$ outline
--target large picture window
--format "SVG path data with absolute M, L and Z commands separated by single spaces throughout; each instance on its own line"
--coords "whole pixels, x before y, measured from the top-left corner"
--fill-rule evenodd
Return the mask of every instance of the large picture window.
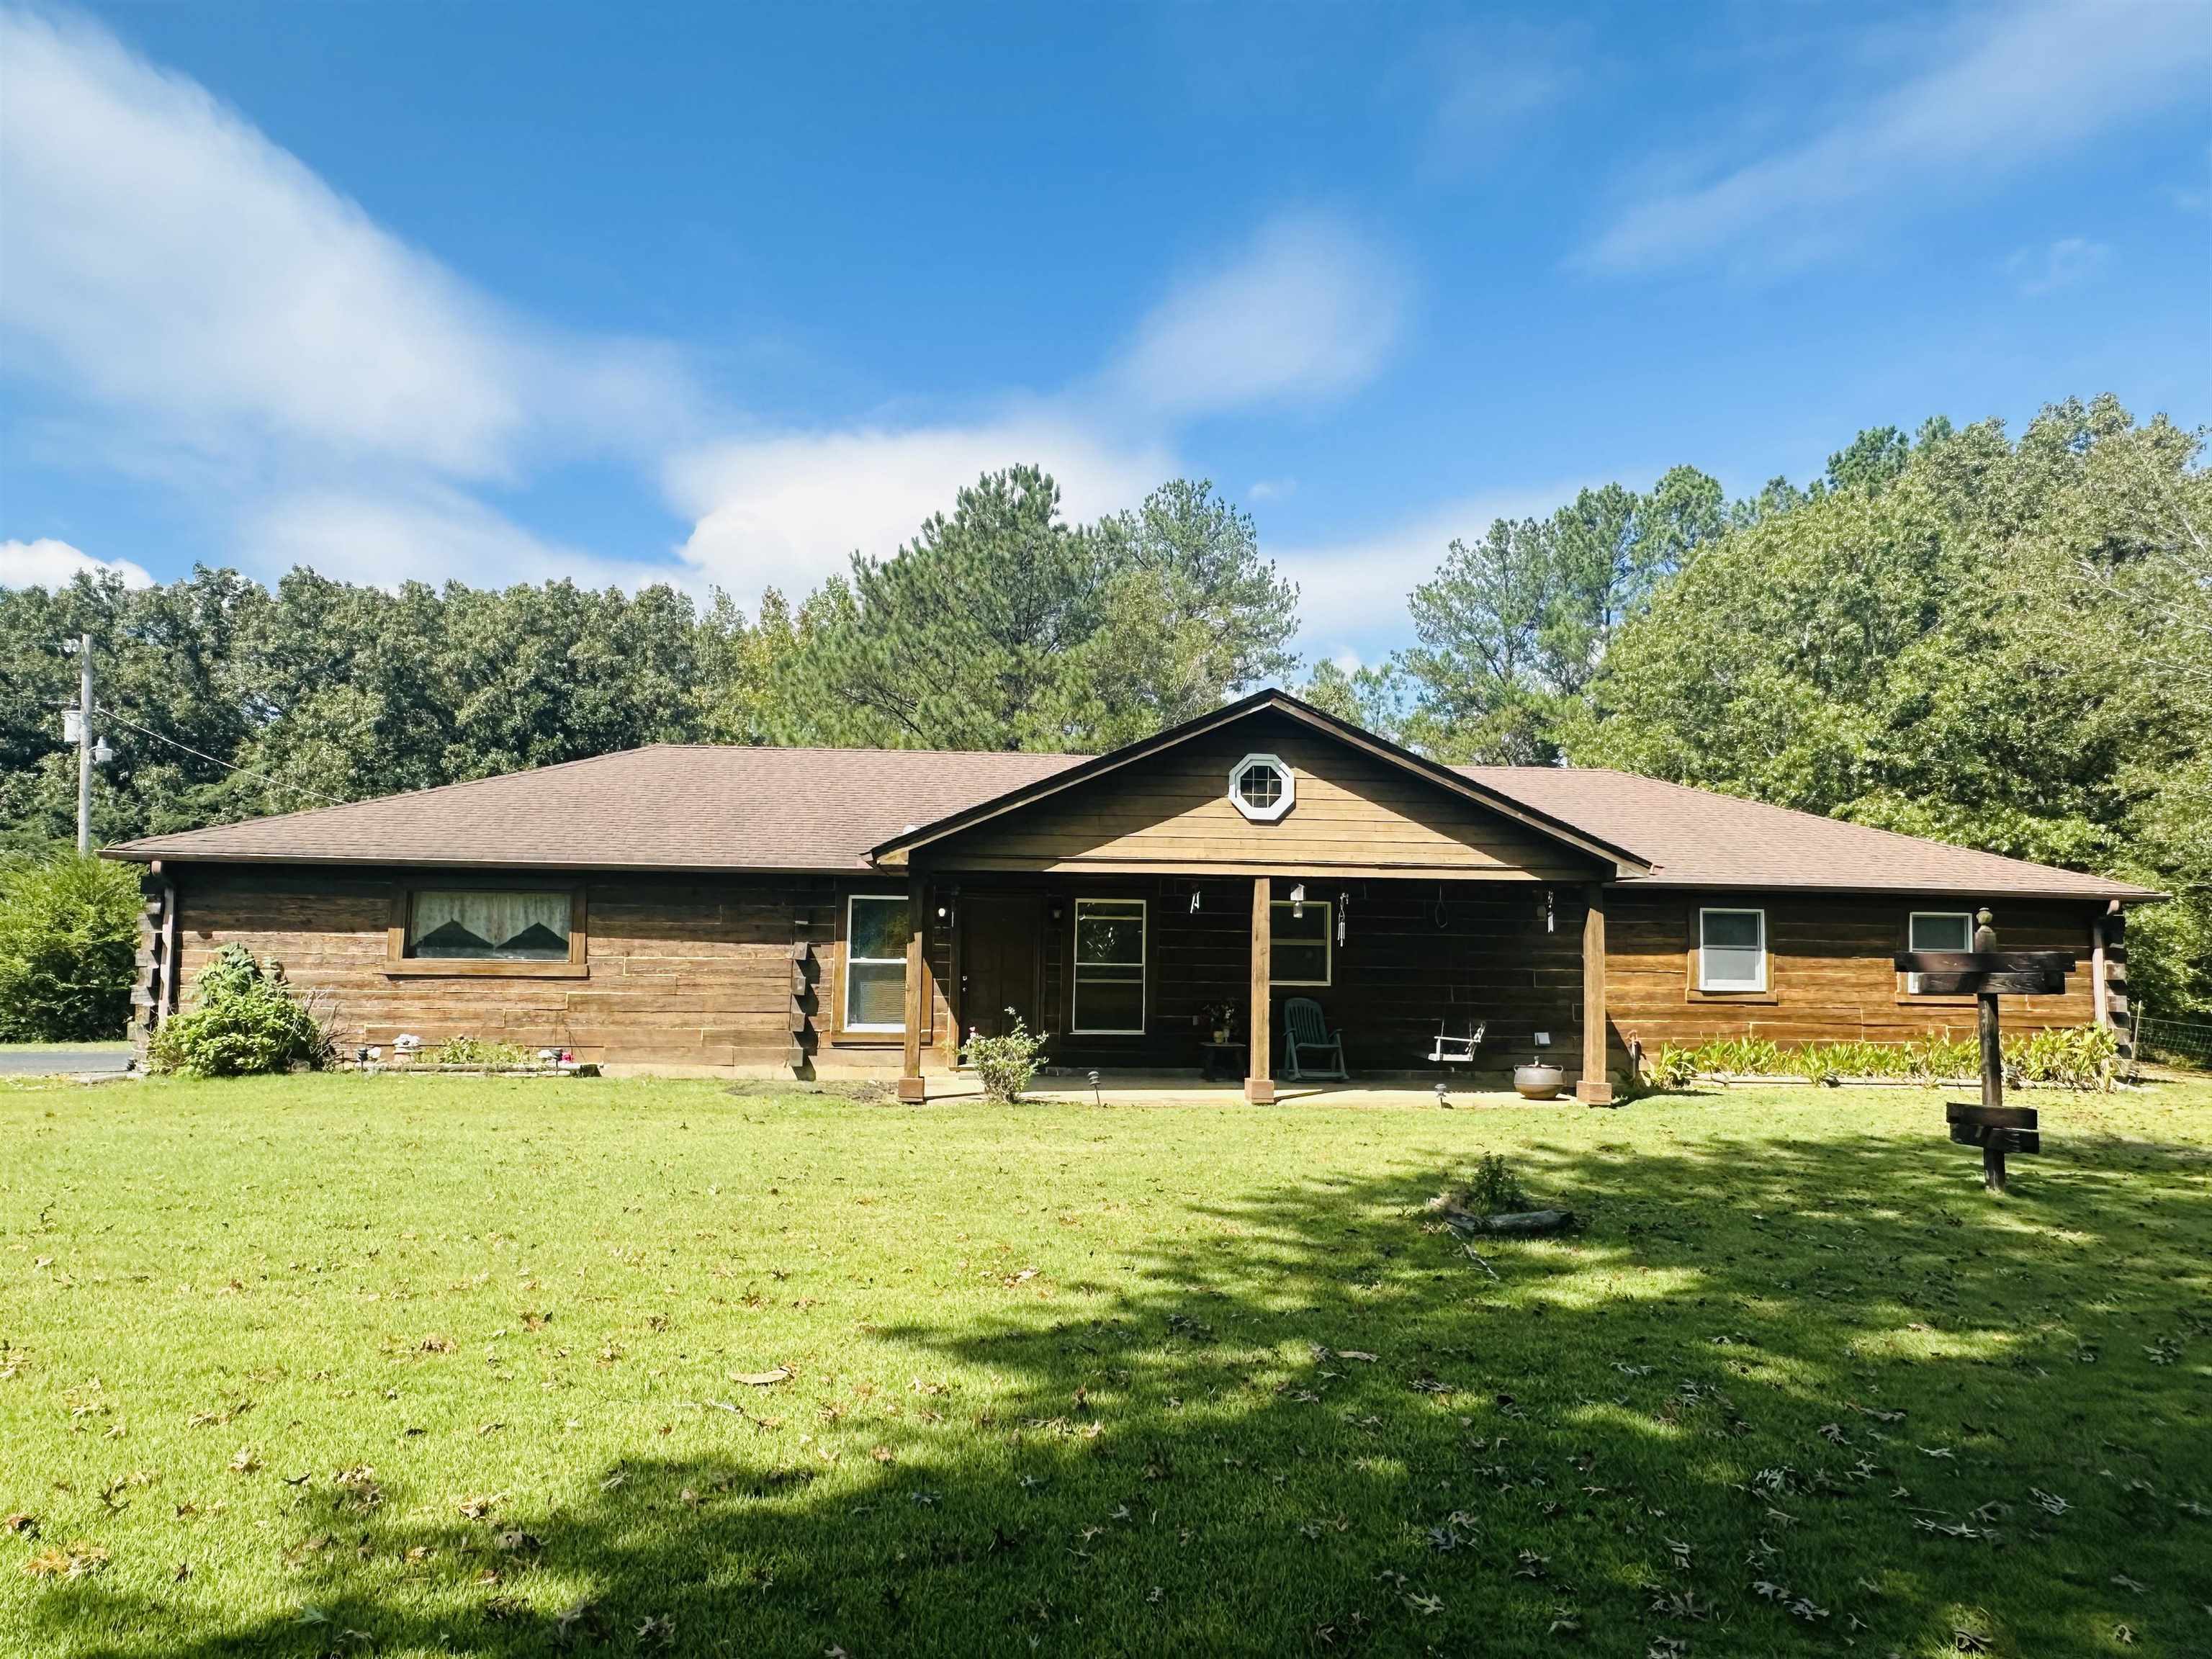
M 1087 1035 L 1140 1035 L 1146 1028 L 1146 903 L 1143 900 L 1078 899 L 1075 903 L 1072 1033 Z
M 420 889 L 412 893 L 408 908 L 404 957 L 419 960 L 507 962 L 566 962 L 569 959 L 573 896 L 569 890 Z
M 392 976 L 495 976 L 581 979 L 589 977 L 586 886 L 580 883 L 568 887 L 479 877 L 475 883 L 401 882 L 393 884 L 384 972 Z
M 1288 901 L 1273 901 L 1271 924 L 1271 984 L 1289 987 L 1328 987 L 1332 983 L 1333 951 L 1333 908 L 1328 902 L 1309 902 L 1299 907 Z
M 1767 963 L 1763 909 L 1709 908 L 1699 911 L 1698 989 L 1710 992 L 1762 992 L 1767 988 Z
M 1912 912 L 1908 918 L 1908 949 L 1912 951 L 1970 951 L 1972 948 L 1973 920 L 1970 913 Z M 1921 975 L 1907 975 L 1908 994 L 1918 994 L 1921 991 Z
M 905 1021 L 907 956 L 909 923 L 908 902 L 905 896 L 854 895 L 849 899 L 845 958 L 844 1029 L 849 1031 L 903 1032 Z

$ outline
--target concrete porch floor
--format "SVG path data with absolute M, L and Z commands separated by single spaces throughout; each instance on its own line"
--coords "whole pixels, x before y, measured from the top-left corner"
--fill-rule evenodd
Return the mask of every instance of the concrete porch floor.
M 1101 1071 L 1096 1088 L 1082 1075 L 1039 1075 L 1024 1096 L 1036 1101 L 1134 1105 L 1243 1105 L 1242 1080 L 1206 1080 L 1194 1073 L 1123 1073 Z M 1356 1077 L 1349 1082 L 1276 1080 L 1277 1106 L 1379 1107 L 1440 1109 L 1435 1083 L 1413 1079 L 1364 1079 Z M 1570 1090 L 1552 1102 L 1524 1101 L 1509 1086 L 1484 1079 L 1449 1083 L 1446 1097 L 1450 1109 L 1510 1107 L 1534 1110 L 1581 1108 Z M 981 1083 L 970 1072 L 927 1076 L 927 1099 L 931 1102 L 981 1098 Z

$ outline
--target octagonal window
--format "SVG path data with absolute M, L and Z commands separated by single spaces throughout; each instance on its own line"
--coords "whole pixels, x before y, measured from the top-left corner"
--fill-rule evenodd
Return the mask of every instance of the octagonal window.
M 1244 757 L 1232 770 L 1229 782 L 1229 798 L 1242 815 L 1254 822 L 1272 822 L 1280 818 L 1293 805 L 1295 795 L 1294 775 L 1286 763 L 1273 754 L 1255 754 Z

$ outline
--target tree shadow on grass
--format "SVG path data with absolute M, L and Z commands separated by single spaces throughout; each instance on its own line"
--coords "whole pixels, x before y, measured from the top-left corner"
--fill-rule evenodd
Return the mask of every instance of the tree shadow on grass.
M 319 1477 L 299 1498 L 295 1609 L 185 1637 L 179 1607 L 85 1581 L 41 1597 L 37 1635 L 79 1653 L 641 1652 L 1464 1652 L 1607 1655 L 1949 1649 L 1963 1629 L 1998 1653 L 2192 1652 L 2211 1642 L 2212 1467 L 2206 1380 L 2212 1353 L 2212 1173 L 2197 1151 L 2132 1142 L 2061 1146 L 1992 1200 L 1964 1150 L 1871 1136 L 1703 1141 L 1659 1155 L 1613 1146 L 1523 1157 L 1523 1180 L 1587 1216 L 1579 1237 L 1466 1249 L 1421 1213 L 1419 1184 L 1396 1178 L 1308 1183 L 1224 1195 L 1187 1235 L 1152 1237 L 1103 1311 L 1026 1304 L 988 1323 L 878 1330 L 969 1380 L 897 1419 L 857 1492 L 781 1431 L 699 1401 L 727 1433 L 717 1455 L 628 1462 L 562 1504 L 421 1524 L 405 1492 L 373 1505 Z

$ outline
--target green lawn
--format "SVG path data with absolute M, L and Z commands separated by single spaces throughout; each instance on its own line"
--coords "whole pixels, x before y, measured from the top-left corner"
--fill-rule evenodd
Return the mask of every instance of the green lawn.
M 35 1523 L 0 1540 L 0 1650 L 74 1655 L 538 1653 L 547 1648 L 716 1654 L 1412 1652 L 1620 1656 L 1802 1653 L 2205 1654 L 2212 1644 L 2212 1085 L 2104 1098 L 2041 1095 L 2048 1150 L 1993 1200 L 1929 1093 L 1773 1089 L 1650 1101 L 1622 1109 L 890 1106 L 692 1083 L 325 1078 L 233 1083 L 0 1086 L 0 1506 Z M 1419 1211 L 1442 1177 L 1492 1150 L 1589 1220 L 1577 1239 L 1486 1245 L 1494 1278 Z

